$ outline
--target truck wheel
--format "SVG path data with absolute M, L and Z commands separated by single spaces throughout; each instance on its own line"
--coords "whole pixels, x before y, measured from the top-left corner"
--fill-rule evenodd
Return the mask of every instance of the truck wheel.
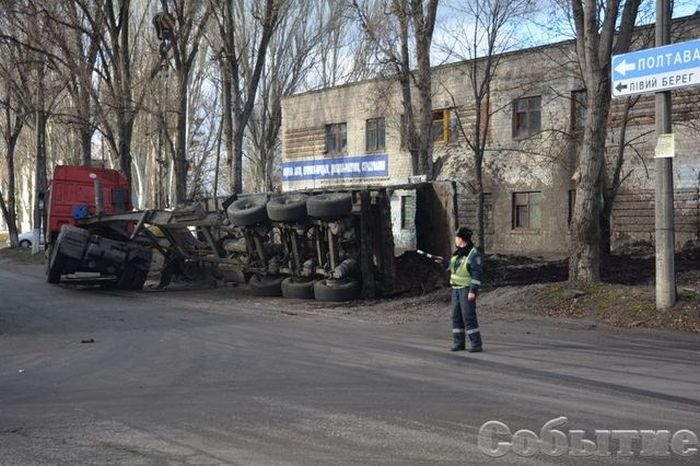
M 152 252 L 149 248 L 139 247 L 133 247 L 128 253 L 126 264 L 116 285 L 119 288 L 127 290 L 141 290 L 147 279 L 151 261 Z
M 144 269 L 140 267 L 135 267 L 134 266 L 125 268 L 115 287 L 126 290 L 141 290 L 143 287 L 148 276 L 148 269 Z
M 249 282 L 249 287 L 252 294 L 256 296 L 265 297 L 276 297 L 282 295 L 281 284 L 284 278 L 285 277 L 277 276 L 268 277 L 266 276 L 262 277 L 258 275 L 254 275 Z
M 314 285 L 317 280 L 304 280 L 294 277 L 287 277 L 282 281 L 281 286 L 282 295 L 286 298 L 301 299 L 314 299 L 315 296 L 314 291 Z
M 57 246 L 51 243 L 46 251 L 45 256 L 45 269 L 47 282 L 51 284 L 59 284 L 66 258 L 62 254 Z
M 227 216 L 233 226 L 249 226 L 264 222 L 268 220 L 266 205 L 267 201 L 265 197 L 261 196 L 250 196 L 235 201 L 227 208 Z
M 360 283 L 356 280 L 320 280 L 314 284 L 314 292 L 316 300 L 325 301 L 349 301 L 358 298 L 360 294 Z
M 267 204 L 267 214 L 272 221 L 281 222 L 293 222 L 307 217 L 307 209 L 306 205 L 308 196 L 301 194 L 288 194 L 272 198 Z
M 307 202 L 307 211 L 310 216 L 318 218 L 340 218 L 349 214 L 352 210 L 352 196 L 348 193 L 328 193 L 310 197 Z
M 32 244 L 31 241 L 27 240 L 23 240 L 19 242 L 19 246 L 22 248 L 30 248 Z

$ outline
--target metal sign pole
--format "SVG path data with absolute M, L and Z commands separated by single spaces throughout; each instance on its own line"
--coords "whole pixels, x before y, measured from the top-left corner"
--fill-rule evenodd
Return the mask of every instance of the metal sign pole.
M 657 310 L 667 309 L 673 306 L 676 301 L 675 266 L 674 249 L 675 245 L 674 230 L 674 199 L 673 176 L 673 157 L 659 157 L 658 153 L 655 162 L 655 245 L 656 259 L 655 263 L 656 289 L 656 304 Z M 672 133 L 671 107 L 671 91 L 655 93 L 655 99 L 656 131 L 657 139 L 663 135 Z M 655 42 L 656 48 L 670 43 L 671 7 L 667 0 L 656 0 L 656 21 Z

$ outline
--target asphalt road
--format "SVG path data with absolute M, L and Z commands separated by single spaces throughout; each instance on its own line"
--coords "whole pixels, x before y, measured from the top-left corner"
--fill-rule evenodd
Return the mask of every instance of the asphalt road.
M 500 420 L 513 430 L 529 429 L 539 433 L 543 423 L 564 415 L 569 421 L 562 429 L 583 429 L 591 439 L 595 429 L 689 429 L 700 434 L 700 338 L 685 334 L 607 330 L 536 320 L 481 316 L 486 352 L 480 354 L 448 353 L 449 324 L 446 314 L 444 322 L 417 322 L 401 325 L 352 319 L 352 308 L 343 319 L 304 313 L 302 303 L 255 299 L 238 289 L 127 293 L 44 285 L 39 266 L 12 266 L 0 263 L 0 464 L 48 463 L 53 464 L 99 463 L 356 464 L 494 463 L 505 464 L 637 464 L 696 464 L 700 457 L 622 458 L 614 454 L 617 444 L 611 441 L 612 457 L 576 459 L 567 454 L 557 458 L 540 453 L 528 458 L 511 453 L 495 460 L 477 448 L 478 429 L 487 421 Z

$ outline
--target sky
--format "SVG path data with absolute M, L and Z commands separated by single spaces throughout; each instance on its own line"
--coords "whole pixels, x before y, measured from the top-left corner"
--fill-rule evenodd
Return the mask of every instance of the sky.
M 573 39 L 573 31 L 559 10 L 552 8 L 552 0 L 532 0 L 536 3 L 525 21 L 518 21 L 516 26 L 506 32 L 507 39 L 503 40 L 499 52 L 521 49 L 565 40 Z M 440 4 L 433 41 L 434 49 L 431 59 L 433 65 L 471 58 L 472 53 L 465 46 L 466 42 L 471 41 L 473 24 L 468 23 L 473 15 L 465 14 L 465 0 L 443 0 Z M 673 16 L 675 18 L 691 15 L 700 10 L 700 0 L 676 0 Z M 654 22 L 655 0 L 644 0 L 637 24 L 648 24 Z M 456 39 L 456 37 L 464 38 L 464 40 Z

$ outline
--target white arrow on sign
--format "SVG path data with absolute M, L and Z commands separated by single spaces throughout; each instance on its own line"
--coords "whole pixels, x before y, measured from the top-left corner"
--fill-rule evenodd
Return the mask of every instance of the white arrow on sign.
M 623 59 L 615 68 L 614 70 L 618 73 L 624 76 L 626 75 L 626 72 L 636 70 L 636 64 L 634 63 L 628 63 Z

